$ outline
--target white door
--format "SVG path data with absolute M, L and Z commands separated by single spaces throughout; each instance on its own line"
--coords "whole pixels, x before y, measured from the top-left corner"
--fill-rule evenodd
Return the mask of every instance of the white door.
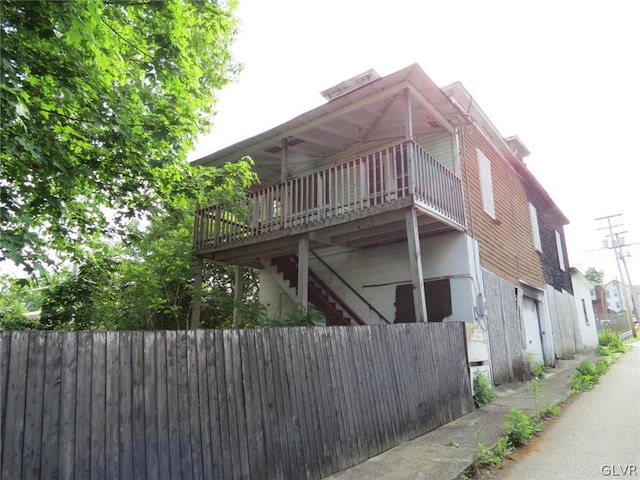
M 530 358 L 532 363 L 543 362 L 543 356 L 541 339 L 539 323 L 537 303 L 535 300 L 527 297 L 523 297 L 523 315 L 525 330 L 526 346 L 526 350 Z

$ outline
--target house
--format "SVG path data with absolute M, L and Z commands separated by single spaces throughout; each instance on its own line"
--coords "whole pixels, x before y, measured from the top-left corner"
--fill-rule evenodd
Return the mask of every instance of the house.
M 595 286 L 595 294 L 592 298 L 598 324 L 598 329 L 606 328 L 617 331 L 621 333 L 625 333 L 632 329 L 631 322 L 635 320 L 635 314 L 637 306 L 640 305 L 640 300 L 637 293 L 637 287 L 629 287 L 629 285 L 615 279 L 607 283 Z
M 595 312 L 591 298 L 595 295 L 595 287 L 578 269 L 571 267 L 570 270 L 574 295 L 578 317 L 577 325 L 579 335 L 576 335 L 576 352 L 592 352 L 598 345 L 597 325 Z
M 469 368 L 489 372 L 496 384 L 527 378 L 531 362 L 540 361 L 553 366 L 560 345 L 556 345 L 553 337 L 572 330 L 577 315 L 565 317 L 565 309 L 574 304 L 562 226 L 568 222 L 522 160 L 529 153 L 518 137 L 503 138 L 460 82 L 439 89 L 417 64 L 381 78 L 373 69 L 322 92 L 328 102 L 283 124 L 195 161 L 199 165 L 222 165 L 247 155 L 253 158 L 261 184 L 248 193 L 246 219 L 229 214 L 222 205 L 206 206 L 197 210 L 194 243 L 198 258 L 237 264 L 239 273 L 246 265 L 260 268 L 260 298 L 270 316 L 282 316 L 312 304 L 325 315 L 327 325 L 386 324 L 405 322 L 465 322 Z

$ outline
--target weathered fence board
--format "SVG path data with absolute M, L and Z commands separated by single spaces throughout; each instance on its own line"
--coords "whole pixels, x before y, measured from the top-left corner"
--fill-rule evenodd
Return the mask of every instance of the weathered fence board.
M 4 479 L 61 478 L 113 479 L 162 478 L 218 479 L 249 478 L 317 479 L 356 463 L 465 414 L 473 408 L 462 326 L 456 323 L 356 327 L 282 328 L 255 330 L 130 332 L 0 332 L 0 477 Z

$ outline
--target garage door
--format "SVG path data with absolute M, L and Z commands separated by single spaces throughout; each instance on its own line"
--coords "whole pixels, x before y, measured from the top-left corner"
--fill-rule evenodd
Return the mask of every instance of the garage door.
M 541 338 L 539 324 L 538 311 L 537 302 L 531 298 L 523 297 L 523 315 L 525 328 L 526 348 L 527 353 L 533 363 L 539 362 L 543 362 L 543 358 Z

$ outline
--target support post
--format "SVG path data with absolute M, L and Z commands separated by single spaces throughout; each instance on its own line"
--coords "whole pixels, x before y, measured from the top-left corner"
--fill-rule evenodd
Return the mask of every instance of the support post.
M 244 278 L 245 268 L 241 265 L 236 265 L 235 270 L 234 298 L 233 318 L 233 322 L 234 328 L 240 328 L 244 325 L 242 319 L 240 316 L 240 311 L 239 306 L 240 302 L 242 302 L 244 286 Z
M 200 328 L 201 299 L 202 283 L 203 259 L 199 257 L 196 259 L 196 263 L 194 273 L 194 279 L 192 303 L 190 329 L 196 329 Z
M 424 284 L 418 226 L 416 209 L 410 208 L 406 213 L 406 223 L 409 257 L 410 266 L 413 289 L 413 297 L 416 322 L 427 322 L 427 317 L 426 304 Z
M 298 300 L 302 307 L 305 314 L 307 312 L 308 304 L 308 290 L 309 268 L 309 234 L 304 234 L 299 238 L 298 251 Z
M 409 88 L 407 88 L 403 91 L 405 99 L 405 132 L 407 140 L 412 140 L 413 138 L 412 108 L 411 95 Z
M 287 138 L 282 138 L 282 148 L 281 171 L 281 182 L 284 183 L 288 180 L 288 143 Z

